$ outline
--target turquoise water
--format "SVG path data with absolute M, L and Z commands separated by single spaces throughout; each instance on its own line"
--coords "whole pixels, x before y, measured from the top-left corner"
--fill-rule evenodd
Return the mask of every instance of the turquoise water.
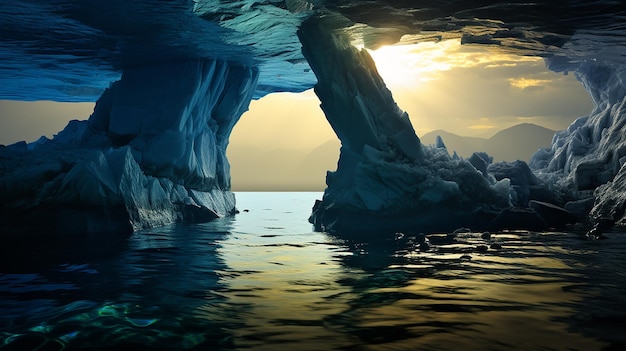
M 236 193 L 240 214 L 205 224 L 175 225 L 139 233 L 129 238 L 60 244 L 48 243 L 34 247 L 2 247 L 0 263 L 0 350 L 115 350 L 125 346 L 138 350 L 525 350 L 584 350 L 621 349 L 626 343 L 626 235 L 608 232 L 606 240 L 586 241 L 577 233 L 548 233 L 516 232 L 494 233 L 489 237 L 480 233 L 438 233 L 425 235 L 430 243 L 427 251 L 421 236 L 385 238 L 375 242 L 344 239 L 313 231 L 307 219 L 318 193 Z

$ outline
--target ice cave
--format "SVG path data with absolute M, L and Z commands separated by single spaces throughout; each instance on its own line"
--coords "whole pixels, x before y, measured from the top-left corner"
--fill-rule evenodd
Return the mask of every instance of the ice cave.
M 340 233 L 347 232 L 445 231 L 460 227 L 485 228 L 539 225 L 543 229 L 575 222 L 584 223 L 592 232 L 626 224 L 626 10 L 621 1 L 573 1 L 527 2 L 518 1 L 284 0 L 242 1 L 160 0 L 20 0 L 0 3 L 0 99 L 16 100 L 97 101 L 88 121 L 72 121 L 53 138 L 0 146 L 0 233 L 3 238 L 30 238 L 43 233 L 61 236 L 123 234 L 177 222 L 199 222 L 236 213 L 226 152 L 231 131 L 252 100 L 274 92 L 298 92 L 314 87 L 327 119 L 342 144 L 337 169 L 328 171 L 324 197 L 314 204 L 310 220 L 317 230 Z M 594 101 L 594 109 L 554 136 L 551 148 L 539 150 L 528 164 L 521 162 L 494 163 L 480 150 L 466 160 L 449 153 L 442 140 L 435 145 L 422 145 L 405 112 L 396 104 L 368 53 L 351 45 L 357 38 L 369 48 L 440 40 L 459 37 L 464 45 L 486 45 L 515 55 L 543 57 L 549 70 L 575 74 Z

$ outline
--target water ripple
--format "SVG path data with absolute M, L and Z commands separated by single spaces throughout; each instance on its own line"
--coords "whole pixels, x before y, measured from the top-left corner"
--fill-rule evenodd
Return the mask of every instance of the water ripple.
M 291 207 L 279 235 L 267 234 L 266 219 L 282 209 L 259 211 L 265 200 L 248 194 L 243 200 L 250 214 L 199 225 L 178 225 L 140 233 L 116 245 L 38 252 L 35 265 L 20 255 L 2 257 L 12 263 L 11 268 L 0 271 L 0 350 L 32 349 L 69 350 L 130 347 L 152 350 L 244 350 L 287 349 L 310 350 L 370 350 L 387 349 L 410 350 L 478 350 L 543 349 L 598 350 L 625 344 L 626 268 L 623 258 L 626 253 L 626 235 L 608 232 L 606 241 L 586 241 L 574 232 L 553 233 L 513 232 L 491 233 L 437 233 L 414 237 L 401 235 L 370 242 L 310 232 L 310 225 L 296 217 L 309 211 L 306 200 L 299 211 L 288 199 L 316 195 L 280 193 L 276 202 Z

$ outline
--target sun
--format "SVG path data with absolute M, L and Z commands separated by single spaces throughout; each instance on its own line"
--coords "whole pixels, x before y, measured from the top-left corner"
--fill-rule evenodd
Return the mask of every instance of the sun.
M 413 46 L 385 46 L 375 50 L 368 50 L 376 64 L 378 72 L 387 84 L 397 86 L 410 86 L 418 84 L 420 80 L 420 76 L 414 65 L 417 56 L 412 52 Z
M 424 42 L 415 44 L 384 46 L 375 50 L 368 50 L 375 62 L 379 73 L 388 85 L 402 87 L 415 86 L 420 84 L 437 78 L 438 73 L 451 69 L 453 65 L 449 61 L 449 52 L 461 43 L 457 40 L 448 40 L 440 42 Z

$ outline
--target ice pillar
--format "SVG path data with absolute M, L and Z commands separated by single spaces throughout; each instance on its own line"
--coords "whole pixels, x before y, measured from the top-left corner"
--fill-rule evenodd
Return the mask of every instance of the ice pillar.
M 347 36 L 333 31 L 324 17 L 312 17 L 303 23 L 298 33 L 303 49 L 303 53 L 318 80 L 314 90 L 321 101 L 321 107 L 342 144 L 337 170 L 326 175 L 327 186 L 322 200 L 315 205 L 310 221 L 320 230 L 335 232 L 370 232 L 379 233 L 406 230 L 424 231 L 449 228 L 470 221 L 478 211 L 488 211 L 493 208 L 501 209 L 509 204 L 508 188 L 497 190 L 468 162 L 452 159 L 445 150 L 439 151 L 422 145 L 413 128 L 407 114 L 398 107 L 377 71 L 375 64 L 368 52 L 352 46 Z

